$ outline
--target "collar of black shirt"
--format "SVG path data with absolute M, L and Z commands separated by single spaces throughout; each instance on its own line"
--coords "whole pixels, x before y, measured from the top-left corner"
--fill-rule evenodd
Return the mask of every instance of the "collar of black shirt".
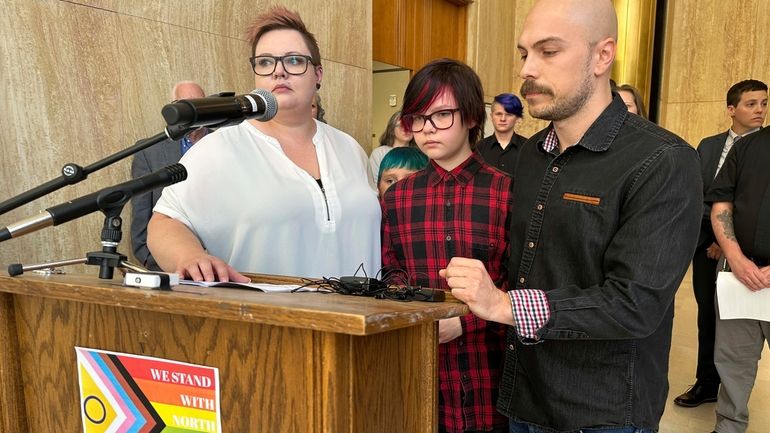
M 592 124 L 580 140 L 576 145 L 583 147 L 591 151 L 600 152 L 608 150 L 612 143 L 614 141 L 629 113 L 625 104 L 618 94 L 613 94 L 613 98 L 611 102 L 600 115 Z M 552 122 L 538 139 L 537 146 L 541 151 L 546 152 L 543 147 L 544 141 L 548 134 L 554 127 Z

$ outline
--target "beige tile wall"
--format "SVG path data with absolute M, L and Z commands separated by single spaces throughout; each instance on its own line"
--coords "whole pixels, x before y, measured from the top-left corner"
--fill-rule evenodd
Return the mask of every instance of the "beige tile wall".
M 678 134 L 694 146 L 704 137 L 726 130 L 731 124 L 725 113 L 725 96 L 729 87 L 736 82 L 750 78 L 758 79 L 768 83 L 770 79 L 770 29 L 767 24 L 770 13 L 770 2 L 762 0 L 737 0 L 726 2 L 715 0 L 678 0 L 669 2 L 663 81 L 660 124 Z

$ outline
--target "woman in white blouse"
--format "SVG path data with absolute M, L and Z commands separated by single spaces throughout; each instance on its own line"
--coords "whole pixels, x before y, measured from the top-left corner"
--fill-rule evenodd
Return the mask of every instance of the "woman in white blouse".
M 210 281 L 247 281 L 239 271 L 310 277 L 353 275 L 362 263 L 368 275 L 375 275 L 380 265 L 380 210 L 373 184 L 367 172 L 367 158 L 360 145 L 349 135 L 314 119 L 311 114 L 313 97 L 321 84 L 323 70 L 317 42 L 297 13 L 281 7 L 275 7 L 258 17 L 249 29 L 252 52 L 251 62 L 257 88 L 271 90 L 278 102 L 278 114 L 268 122 L 247 121 L 235 126 L 219 129 L 196 144 L 180 161 L 188 170 L 188 179 L 165 189 L 148 227 L 148 246 L 161 267 L 191 279 Z

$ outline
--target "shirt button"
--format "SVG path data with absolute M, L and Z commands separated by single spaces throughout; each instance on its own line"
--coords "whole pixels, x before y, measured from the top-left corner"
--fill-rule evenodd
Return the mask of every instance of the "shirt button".
M 538 204 L 537 206 L 537 210 L 540 211 L 542 211 L 544 207 L 542 204 Z
M 528 245 L 529 248 L 533 248 L 535 246 L 534 242 L 529 242 Z
M 452 236 L 451 235 L 447 235 L 446 238 L 447 241 L 451 241 L 452 240 Z
M 459 346 L 463 346 L 464 344 L 464 342 L 463 341 L 459 341 L 458 344 Z
M 509 351 L 510 350 L 514 350 L 515 346 L 512 344 L 508 346 Z
M 559 167 L 553 167 L 552 170 L 555 174 L 556 173 L 559 171 Z
M 519 281 L 522 285 L 523 283 L 524 285 L 525 279 L 524 277 L 520 277 L 519 280 Z

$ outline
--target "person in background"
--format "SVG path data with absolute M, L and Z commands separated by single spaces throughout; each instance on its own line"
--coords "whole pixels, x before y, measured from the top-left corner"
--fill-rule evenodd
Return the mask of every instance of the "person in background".
M 428 165 L 428 158 L 417 147 L 398 147 L 387 153 L 380 164 L 377 180 L 378 189 L 380 198 L 387 189 L 397 182 L 424 168 Z
M 744 286 L 733 289 L 757 292 L 770 290 L 770 171 L 767 166 L 770 159 L 770 128 L 764 128 L 743 138 L 729 151 L 723 166 L 705 197 L 706 202 L 712 203 L 711 218 L 714 233 L 733 276 Z M 770 321 L 751 319 L 720 319 L 716 320 L 714 359 L 721 381 L 716 410 L 715 433 L 745 433 L 749 424 L 749 398 L 755 384 L 758 367 L 764 345 L 770 346 Z M 766 90 L 752 111 L 757 117 L 765 115 L 767 109 L 768 97 Z M 724 298 L 718 298 L 716 304 L 719 313 L 719 301 Z
M 313 101 L 311 108 L 312 108 L 312 117 L 321 122 L 327 123 L 324 117 L 325 111 L 321 104 L 321 98 L 320 94 L 316 91 Z
M 208 128 L 202 127 L 189 133 L 180 140 L 166 140 L 142 150 L 134 155 L 131 166 L 131 176 L 135 179 L 154 172 L 164 167 L 178 162 L 183 155 L 196 143 L 210 132 Z M 158 189 L 131 197 L 132 208 L 131 231 L 131 241 L 133 253 L 140 264 L 150 270 L 159 272 L 160 268 L 147 247 L 147 226 L 152 214 L 152 209 L 162 194 L 162 189 Z M 180 81 L 173 86 L 171 93 L 171 100 L 203 98 L 205 94 L 201 86 L 192 81 Z
M 715 327 L 717 318 L 715 307 L 716 281 L 719 260 L 722 254 L 711 225 L 711 204 L 705 203 L 698 244 L 692 260 L 692 282 L 694 294 L 697 304 L 698 350 L 695 385 L 674 399 L 674 403 L 683 407 L 696 407 L 703 403 L 717 401 L 720 377 L 714 362 Z M 727 131 L 703 139 L 696 149 L 700 155 L 701 173 L 705 193 L 709 189 L 720 171 L 730 150 L 740 137 L 759 130 L 764 123 L 767 112 L 767 84 L 757 80 L 745 80 L 732 85 L 726 94 L 726 110 L 732 121 L 731 127 Z
M 513 177 L 517 160 L 519 149 L 526 140 L 526 138 L 514 132 L 515 126 L 523 118 L 523 108 L 521 100 L 515 95 L 511 93 L 504 93 L 495 96 L 491 109 L 491 118 L 494 129 L 494 133 L 476 144 L 476 150 L 484 159 L 488 163 Z
M 255 87 L 272 91 L 279 108 L 275 117 L 268 121 L 247 120 L 237 125 L 218 129 L 196 144 L 181 160 L 188 172 L 187 180 L 166 188 L 156 206 L 148 230 L 148 246 L 161 268 L 194 280 L 243 282 L 249 279 L 238 271 L 308 277 L 352 275 L 361 264 L 368 275 L 375 275 L 380 268 L 380 238 L 378 229 L 381 213 L 374 186 L 367 170 L 366 155 L 361 147 L 351 136 L 312 118 L 312 102 L 324 76 L 317 42 L 297 13 L 276 5 L 259 16 L 249 28 L 247 37 L 251 45 L 250 65 L 255 77 Z
M 412 133 L 403 129 L 400 123 L 400 116 L 401 112 L 397 110 L 390 118 L 385 130 L 380 137 L 379 141 L 380 145 L 372 151 L 369 160 L 369 168 L 374 179 L 378 177 L 380 163 L 386 154 L 392 149 L 400 147 L 415 146 Z
M 552 122 L 521 147 L 514 186 L 508 269 L 510 291 L 504 293 L 480 261 L 457 254 L 442 273 L 454 297 L 466 303 L 474 314 L 483 319 L 510 325 L 498 409 L 510 418 L 510 433 L 657 433 L 668 393 L 668 372 L 675 294 L 684 277 L 695 248 L 702 211 L 702 189 L 697 151 L 681 138 L 636 115 L 630 115 L 620 96 L 611 94 L 609 78 L 616 52 L 618 32 L 617 16 L 611 0 L 537 0 L 525 19 L 517 48 L 522 59 L 520 95 L 527 100 L 530 116 Z
M 505 259 L 508 251 L 507 230 L 511 204 L 511 177 L 488 165 L 472 148 L 481 133 L 486 115 L 480 79 L 470 67 L 456 60 L 440 59 L 429 63 L 417 72 L 407 86 L 404 97 L 401 124 L 408 131 L 412 131 L 418 146 L 430 160 L 428 167 L 396 183 L 382 195 L 382 258 L 384 268 L 405 270 L 411 284 L 447 290 L 447 284 L 438 274 L 454 254 L 474 257 L 486 265 L 495 281 L 502 283 L 506 278 Z M 505 343 L 505 327 L 468 315 L 439 321 L 439 433 L 479 432 L 507 433 L 507 418 L 495 410 Z
M 628 84 L 623 84 L 618 87 L 617 92 L 625 103 L 629 112 L 639 115 L 644 118 L 648 118 L 643 99 L 639 91 L 635 87 Z

